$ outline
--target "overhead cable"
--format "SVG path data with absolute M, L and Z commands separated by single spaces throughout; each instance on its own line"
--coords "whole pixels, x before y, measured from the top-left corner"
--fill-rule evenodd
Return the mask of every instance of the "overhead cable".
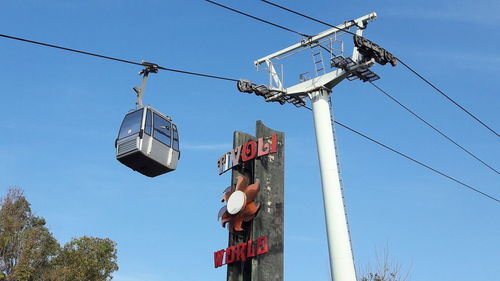
M 485 193 L 480 191 L 475 188 L 460 181 L 437 170 L 402 153 L 379 142 L 347 126 L 337 121 L 333 121 L 337 124 L 369 140 L 406 158 L 439 174 L 464 186 L 487 197 L 500 203 L 500 200 L 497 199 Z M 1 34 L 0 33 L 0 37 L 11 39 L 24 42 L 31 43 L 44 46 L 63 50 L 97 57 L 105 59 L 117 61 L 130 64 L 144 66 L 143 63 L 136 62 L 98 54 L 79 50 L 46 43 L 31 40 L 7 35 Z M 177 72 L 186 74 L 231 81 L 238 82 L 239 80 L 231 78 L 224 77 L 205 74 L 163 67 L 159 66 L 158 68 L 164 70 Z M 310 110 L 312 109 L 306 106 L 304 106 Z
M 399 58 L 397 58 L 398 61 L 409 70 L 418 77 L 434 89 L 448 100 L 474 119 L 488 130 L 490 131 L 498 137 L 500 137 L 500 135 L 493 129 L 482 121 L 477 117 L 454 100 L 446 94 L 436 86 L 404 62 Z
M 369 137 L 341 123 L 334 121 L 337 124 L 375 143 L 405 158 L 426 168 L 457 183 L 458 183 L 482 195 L 500 203 L 500 200 L 479 190 L 452 177 L 417 160 L 388 146 L 381 143 L 372 138 Z M 270 24 L 276 26 L 276 25 L 255 17 L 217 3 L 210 0 L 204 0 L 206 1 L 225 8 L 230 10 Z M 281 26 L 277 26 L 283 29 L 301 35 L 301 34 L 297 32 Z M 303 106 L 308 109 L 311 110 L 308 106 Z M 272 3 L 267 1 L 263 1 L 267 3 Z M 494 168 L 493 170 L 498 173 Z M 326 24 L 330 26 L 332 25 Z
M 499 203 L 500 203 L 500 200 L 486 193 L 481 191 L 476 188 L 461 181 L 438 170 L 403 153 L 380 142 L 364 134 L 345 125 L 335 120 L 335 123 L 344 128 L 354 133 L 379 145 L 411 161 L 432 171 L 457 183 L 467 188 Z
M 352 35 L 357 35 L 347 29 L 343 28 L 339 28 L 326 22 L 322 21 L 312 17 L 308 16 L 304 14 L 290 9 L 272 2 L 265 0 L 259 0 L 266 3 L 284 10 L 303 17 L 322 24 L 336 29 L 340 31 L 340 30 Z
M 128 60 L 103 55 L 75 49 L 65 47 L 32 40 L 27 39 L 18 37 L 11 36 L 3 34 L 0 34 L 0 37 L 39 45 L 43 46 L 72 52 L 96 57 L 120 62 L 130 64 L 142 66 L 147 66 L 140 62 L 136 62 Z M 236 79 L 224 77 L 206 74 L 188 71 L 158 66 L 158 69 L 185 74 L 216 79 L 237 82 L 240 80 Z
M 407 111 L 425 124 L 432 129 L 465 152 L 488 168 L 495 172 L 495 173 L 499 174 L 499 172 L 494 168 L 493 167 L 482 160 L 474 154 L 459 144 L 454 140 L 438 129 L 421 117 L 413 111 L 403 104 L 380 87 L 372 82 L 370 82 L 373 86 L 390 99 L 396 103 Z
M 468 110 L 466 109 L 446 94 L 440 89 L 404 62 L 400 58 L 396 58 L 399 62 L 414 74 L 426 83 L 443 96 L 448 100 L 467 114 L 479 123 L 498 137 L 500 137 L 500 135 L 493 129 Z M 336 28 L 350 34 L 355 35 L 355 34 L 345 29 L 341 29 L 334 26 L 328 23 L 306 15 L 302 13 L 293 10 L 277 4 L 267 0 L 259 0 L 276 7 L 292 13 L 314 21 L 330 27 Z
M 380 142 L 342 123 L 334 120 L 334 123 L 370 141 L 391 151 L 407 159 L 434 172 L 455 182 L 467 188 L 499 203 L 500 203 L 500 199 L 498 199 L 488 194 L 481 191 L 476 188 L 461 181 L 438 170 L 399 151 Z M 312 109 L 306 106 L 305 108 L 312 111 Z
M 237 13 L 251 18 L 265 23 L 279 28 L 290 32 L 294 33 L 303 37 L 307 37 L 307 38 L 311 37 L 311 36 L 288 28 L 271 22 L 255 16 L 249 14 L 230 7 L 224 5 L 210 0 L 205 0 L 205 1 L 218 6 Z
M 401 152 L 370 137 L 338 121 L 332 121 L 336 124 L 364 138 L 397 154 L 407 159 L 434 172 L 455 182 L 467 188 L 499 203 L 500 203 L 500 199 L 498 199 L 486 193 L 481 191 L 476 188 L 461 181 L 438 170 Z M 308 110 L 312 111 L 311 107 L 303 106 Z

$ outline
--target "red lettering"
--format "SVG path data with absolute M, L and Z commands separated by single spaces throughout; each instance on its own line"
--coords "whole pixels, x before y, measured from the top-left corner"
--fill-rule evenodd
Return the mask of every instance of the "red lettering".
M 223 265 L 223 260 L 225 251 L 223 250 L 219 250 L 221 251 L 214 252 L 214 260 L 215 268 L 219 267 Z
M 214 260 L 215 268 L 222 266 L 224 257 L 225 255 L 225 264 L 229 264 L 233 263 L 237 261 L 245 261 L 258 255 L 268 253 L 269 249 L 268 241 L 268 237 L 264 236 L 257 239 L 257 246 L 255 250 L 255 248 L 252 239 L 247 242 L 242 242 L 235 246 L 229 246 L 227 249 L 214 252 Z
M 226 262 L 224 263 L 228 264 L 233 263 L 235 261 L 236 257 L 236 248 L 235 246 L 231 246 L 226 249 L 226 253 L 225 257 Z
M 264 138 L 259 138 L 258 141 L 258 151 L 257 155 L 258 157 L 263 156 L 269 154 L 270 150 L 270 145 L 267 141 L 264 145 Z
M 237 260 L 246 261 L 247 257 L 246 254 L 246 250 L 247 244 L 245 243 L 240 243 L 239 245 L 238 243 L 237 250 L 238 248 Z
M 218 159 L 217 164 L 219 171 L 219 175 L 220 175 L 244 162 L 251 160 L 255 158 L 267 155 L 271 153 L 277 153 L 277 138 L 276 134 L 272 134 L 269 141 L 269 137 L 265 138 L 258 138 L 257 142 L 253 141 L 249 141 L 243 145 L 238 146 Z
M 266 155 L 270 153 L 276 153 L 277 149 L 276 138 L 277 140 L 276 134 L 273 134 L 271 137 L 271 143 L 269 143 L 269 141 L 263 139 L 265 138 L 259 138 L 258 141 L 258 153 L 257 155 L 258 157 Z
M 269 153 L 276 153 L 277 151 L 277 138 L 276 134 L 272 134 L 271 141 L 271 152 Z
M 247 257 L 250 258 L 255 256 L 255 249 L 253 247 L 253 241 L 249 240 L 247 243 Z
M 268 239 L 265 235 L 264 237 L 259 237 L 257 241 L 257 255 L 260 255 L 268 252 Z
M 242 161 L 245 162 L 251 160 L 256 157 L 256 145 L 255 141 L 250 141 L 243 145 L 242 157 Z

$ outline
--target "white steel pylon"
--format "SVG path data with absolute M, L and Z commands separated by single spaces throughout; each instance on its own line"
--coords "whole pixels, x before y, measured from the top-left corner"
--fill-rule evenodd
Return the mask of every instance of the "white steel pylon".
M 268 87 L 264 85 L 256 85 L 247 80 L 240 80 L 237 87 L 241 92 L 254 93 L 265 98 L 267 102 L 291 103 L 297 106 L 305 106 L 305 96 L 311 99 L 322 186 L 331 273 L 332 281 L 356 281 L 356 275 L 352 251 L 337 162 L 335 140 L 333 136 L 333 118 L 330 109 L 329 100 L 333 87 L 346 78 L 350 80 L 359 79 L 365 82 L 379 79 L 379 77 L 369 69 L 376 62 L 382 64 L 389 62 L 395 67 L 396 59 L 387 51 L 370 41 L 362 37 L 362 33 L 369 21 L 374 21 L 377 16 L 375 12 L 334 27 L 286 48 L 254 61 L 256 67 L 266 63 L 272 82 Z M 289 87 L 285 88 L 271 60 L 282 58 L 300 52 L 300 49 L 317 47 L 326 40 L 343 35 L 351 28 L 355 28 L 354 42 L 355 46 L 351 57 L 336 56 L 331 58 L 331 66 L 336 69 Z

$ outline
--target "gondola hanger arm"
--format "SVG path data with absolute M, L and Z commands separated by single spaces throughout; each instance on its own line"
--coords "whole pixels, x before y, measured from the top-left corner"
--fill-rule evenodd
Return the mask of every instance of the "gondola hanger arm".
M 138 108 L 142 108 L 143 106 L 142 100 L 144 93 L 149 73 L 157 73 L 159 68 L 157 64 L 148 62 L 142 61 L 142 65 L 146 67 L 143 70 L 137 74 L 142 75 L 143 75 L 142 84 L 141 82 L 141 87 L 132 87 L 135 92 L 137 96 L 136 105 Z

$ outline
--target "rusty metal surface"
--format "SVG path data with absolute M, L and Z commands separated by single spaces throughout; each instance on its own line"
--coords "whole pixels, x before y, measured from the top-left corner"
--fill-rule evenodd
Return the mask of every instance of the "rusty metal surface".
M 264 255 L 259 256 L 252 260 L 252 268 L 251 281 L 282 281 L 284 278 L 284 220 L 284 133 L 270 129 L 264 125 L 261 121 L 257 121 L 256 138 L 265 138 L 276 134 L 276 154 L 270 154 L 255 161 L 255 171 L 254 175 L 255 179 L 259 179 L 261 184 L 260 191 L 255 202 L 261 206 L 258 215 L 253 221 L 252 228 L 251 239 L 258 239 L 258 237 L 267 237 L 269 245 L 269 251 Z

